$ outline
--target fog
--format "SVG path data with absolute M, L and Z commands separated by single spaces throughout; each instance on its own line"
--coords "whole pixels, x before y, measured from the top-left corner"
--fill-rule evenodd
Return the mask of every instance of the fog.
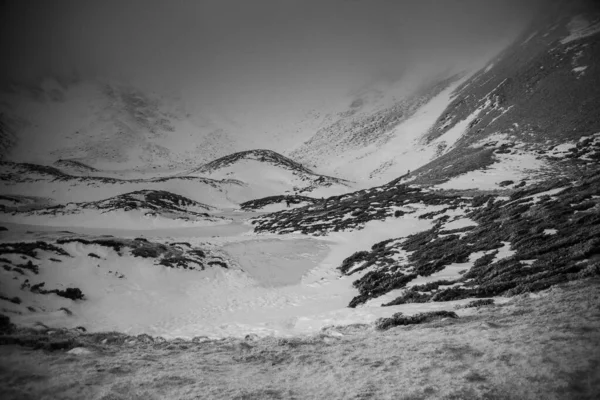
M 136 0 L 121 1 L 53 0 L 16 0 L 3 2 L 1 43 L 4 62 L 2 74 L 5 79 L 37 79 L 49 74 L 78 74 L 83 77 L 102 76 L 130 82 L 160 91 L 181 92 L 198 108 L 211 108 L 239 119 L 243 114 L 266 118 L 290 108 L 305 109 L 329 98 L 336 98 L 371 82 L 393 82 L 412 70 L 423 71 L 423 78 L 449 68 L 458 69 L 498 51 L 518 34 L 539 6 L 539 1 L 507 0 L 364 0 L 330 1 L 326 0 L 178 1 Z

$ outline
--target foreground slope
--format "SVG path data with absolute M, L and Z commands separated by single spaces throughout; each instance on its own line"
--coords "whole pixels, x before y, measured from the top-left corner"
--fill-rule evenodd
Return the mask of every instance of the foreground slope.
M 211 340 L 201 336 L 189 341 L 110 333 L 85 334 L 78 330 L 59 330 L 17 331 L 0 337 L 5 345 L 0 347 L 0 389 L 7 400 L 28 398 L 99 399 L 188 399 L 193 397 L 216 399 L 449 399 L 547 399 L 556 400 L 595 399 L 600 392 L 600 367 L 597 361 L 600 326 L 600 299 L 598 280 L 563 285 L 535 296 L 517 296 L 506 304 L 459 310 L 460 318 L 440 320 L 425 324 L 400 327 L 381 332 L 364 325 L 330 327 L 312 336 L 292 338 L 258 338 Z

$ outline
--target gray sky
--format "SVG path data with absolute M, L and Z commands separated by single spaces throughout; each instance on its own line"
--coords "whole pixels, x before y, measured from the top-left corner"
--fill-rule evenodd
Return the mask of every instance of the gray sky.
M 533 0 L 217 0 L 96 0 L 3 0 L 1 36 L 4 76 L 27 78 L 57 72 L 76 70 L 84 75 L 101 75 L 123 79 L 134 79 L 141 84 L 164 90 L 176 91 L 184 89 L 198 105 L 246 113 L 274 112 L 285 107 L 301 106 L 317 99 L 338 96 L 370 81 L 399 79 L 406 69 L 421 64 L 441 69 L 463 64 L 487 52 L 494 51 L 517 33 L 540 2 Z

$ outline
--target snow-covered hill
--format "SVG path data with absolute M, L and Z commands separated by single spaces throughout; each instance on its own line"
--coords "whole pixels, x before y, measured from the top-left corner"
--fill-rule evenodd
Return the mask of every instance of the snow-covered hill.
M 175 227 L 222 224 L 228 222 L 223 217 L 210 215 L 209 212 L 216 211 L 216 208 L 197 202 L 188 198 L 164 191 L 148 190 L 141 190 L 98 201 L 62 204 L 49 207 L 22 210 L 22 207 L 5 207 L 0 217 L 5 221 L 26 224 L 49 226 L 83 226 L 92 228 L 97 227 L 126 227 L 130 229 L 151 229 L 171 226 Z
M 163 190 L 177 194 L 208 205 L 220 207 L 234 207 L 239 203 L 257 197 L 255 192 L 241 181 L 233 179 L 218 180 L 207 178 L 188 176 L 168 176 L 164 177 L 128 179 L 98 176 L 88 176 L 70 175 L 56 168 L 34 164 L 23 164 L 7 162 L 0 162 L 0 187 L 3 193 L 13 195 L 37 196 L 51 199 L 58 204 L 63 204 L 71 202 L 92 202 L 140 190 Z
M 184 176 L 205 176 L 214 179 L 239 179 L 263 194 L 256 198 L 282 194 L 286 192 L 303 193 L 310 194 L 317 197 L 328 196 L 347 192 L 352 183 L 343 179 L 317 174 L 303 165 L 271 150 L 259 149 L 235 153 L 210 162 L 184 174 Z

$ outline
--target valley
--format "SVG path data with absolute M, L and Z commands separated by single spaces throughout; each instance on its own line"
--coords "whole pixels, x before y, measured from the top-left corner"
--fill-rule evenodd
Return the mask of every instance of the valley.
M 46 77 L 36 84 L 11 83 L 0 95 L 0 374 L 0 391 L 12 398 L 118 399 L 133 398 L 225 398 L 248 399 L 318 398 L 495 399 L 507 398 L 592 399 L 600 392 L 600 163 L 599 76 L 600 14 L 591 1 L 557 4 L 532 20 L 513 42 L 493 56 L 443 71 L 416 85 L 410 70 L 402 80 L 371 83 L 297 119 L 289 119 L 286 129 L 252 133 L 224 114 L 191 113 L 181 98 L 162 95 L 112 80 Z M 83 386 L 73 381 L 74 370 L 81 369 Z

